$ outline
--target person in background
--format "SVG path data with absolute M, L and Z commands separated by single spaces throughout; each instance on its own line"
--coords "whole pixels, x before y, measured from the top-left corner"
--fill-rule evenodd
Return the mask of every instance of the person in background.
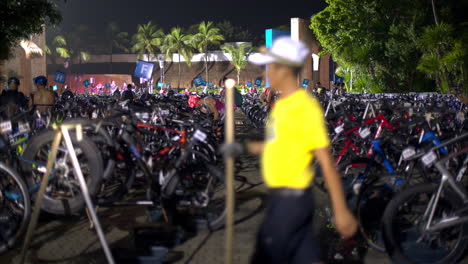
M 61 96 L 62 100 L 68 100 L 74 98 L 74 93 L 69 89 L 67 85 L 64 86 L 64 91 L 63 91 Z
M 122 98 L 120 99 L 125 100 L 130 100 L 130 101 L 134 99 L 135 95 L 135 94 L 132 90 L 133 87 L 132 84 L 128 84 L 127 86 L 127 90 L 125 90 L 122 94 Z
M 165 95 L 166 93 L 166 91 L 163 87 L 161 88 L 159 93 L 161 94 L 159 95 Z
M 113 94 L 114 99 L 120 100 L 121 96 L 121 93 L 119 88 L 117 86 L 117 90 L 116 88 Z
M 35 78 L 34 79 L 34 83 L 37 89 L 37 91 L 33 94 L 31 94 L 31 99 L 30 103 L 32 107 L 38 110 L 40 111 L 38 112 L 44 113 L 48 111 L 55 103 L 55 97 L 54 93 L 46 88 L 47 86 L 48 81 L 46 77 L 44 76 L 39 76 Z
M 19 91 L 20 82 L 19 78 L 14 77 L 9 78 L 7 83 L 8 85 L 8 89 L 3 91 L 0 97 L 0 105 L 5 117 L 10 118 L 19 112 L 19 110 L 27 107 L 27 99 L 22 92 Z
M 271 92 L 271 91 L 270 87 L 268 87 L 264 89 L 264 91 L 260 94 L 259 99 L 263 105 L 268 105 L 269 107 L 272 102 L 273 94 L 275 92 Z
M 184 95 L 189 95 L 190 93 L 188 89 L 185 89 L 184 91 Z
M 201 99 L 198 95 L 189 96 L 188 103 L 189 107 L 194 108 L 199 108 L 202 113 L 209 114 L 213 114 L 213 129 L 217 130 L 219 128 L 219 124 L 224 120 L 225 109 L 225 105 L 219 100 L 211 96 L 207 96 Z
M 280 92 L 280 98 L 270 113 L 266 128 L 266 137 L 264 141 L 248 141 L 222 145 L 221 150 L 225 157 L 232 157 L 246 152 L 261 155 L 262 175 L 268 190 L 267 202 L 263 221 L 258 232 L 256 248 L 250 263 L 261 264 L 265 263 L 272 264 L 295 263 L 312 264 L 321 263 L 319 241 L 313 236 L 312 223 L 315 210 L 312 189 L 314 171 L 310 166 L 315 158 L 320 165 L 330 198 L 334 216 L 334 222 L 337 232 L 345 239 L 354 235 L 358 227 L 357 222 L 347 205 L 341 180 L 337 172 L 329 149 L 330 143 L 320 103 L 313 97 L 307 94 L 304 89 L 297 87 L 297 76 L 310 52 L 304 43 L 294 40 L 289 37 L 280 37 L 275 40 L 271 49 L 262 48 L 262 53 L 250 55 L 249 61 L 257 65 L 268 65 L 268 76 L 272 89 Z
M 241 93 L 243 95 L 245 95 L 247 93 L 245 89 L 245 86 L 242 86 Z
M 143 92 L 141 96 L 140 95 L 140 100 L 145 101 L 149 101 L 151 97 L 151 94 L 149 92 L 149 88 L 142 88 L 143 90 Z
M 208 94 L 208 86 L 205 86 L 203 90 L 203 94 Z
M 225 94 L 225 88 L 222 86 L 221 86 L 219 91 L 219 95 L 222 96 L 226 95 Z
M 249 91 L 249 93 L 257 93 L 257 91 L 255 87 L 253 86 L 252 86 Z

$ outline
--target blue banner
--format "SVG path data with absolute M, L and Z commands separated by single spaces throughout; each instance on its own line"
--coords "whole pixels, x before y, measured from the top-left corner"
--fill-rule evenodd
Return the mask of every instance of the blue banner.
M 215 87 L 214 86 L 213 82 L 209 82 L 208 85 L 208 87 L 213 88 L 211 87 Z
M 258 78 L 255 80 L 255 85 L 257 86 L 261 86 L 262 84 L 262 79 Z
M 83 80 L 83 84 L 86 88 L 90 85 L 90 81 L 89 80 L 85 80 L 84 82 Z
M 107 88 L 111 88 L 111 84 L 110 83 L 106 83 L 105 86 Z
M 247 87 L 252 87 L 252 82 L 248 82 L 246 83 Z
M 138 78 L 151 79 L 154 66 L 154 64 L 152 63 L 147 62 L 139 60 L 138 60 L 134 74 L 134 77 Z
M 335 75 L 335 79 L 334 82 L 335 84 L 342 83 L 344 82 L 344 78 L 337 75 Z
M 58 83 L 64 84 L 66 79 L 66 74 L 61 72 L 55 72 L 54 77 L 54 81 Z
M 166 84 L 166 88 L 168 89 L 171 89 L 171 84 Z
M 162 82 L 158 82 L 157 87 L 159 88 L 163 88 L 163 84 L 164 85 Z
M 198 77 L 194 79 L 193 82 L 196 87 L 202 86 L 206 85 L 206 83 L 203 79 L 202 77 Z
M 310 82 L 310 80 L 306 79 L 304 79 L 302 83 L 302 87 L 307 88 Z

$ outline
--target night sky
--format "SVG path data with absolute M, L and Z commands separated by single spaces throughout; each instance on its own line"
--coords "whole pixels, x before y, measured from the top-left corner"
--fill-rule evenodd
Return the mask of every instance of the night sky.
M 228 20 L 237 26 L 241 26 L 256 34 L 262 34 L 264 29 L 276 27 L 282 25 L 289 24 L 291 16 L 310 19 L 311 15 L 322 10 L 326 5 L 325 0 L 287 0 L 283 1 L 249 0 L 237 0 L 233 1 L 217 0 L 170 0 L 166 1 L 154 0 L 67 0 L 67 4 L 63 4 L 63 27 L 68 30 L 74 24 L 87 24 L 95 27 L 97 31 L 102 31 L 106 24 L 111 21 L 117 22 L 122 30 L 134 33 L 137 24 L 147 23 L 150 19 L 167 31 L 174 26 L 188 26 L 206 20 L 218 22 Z

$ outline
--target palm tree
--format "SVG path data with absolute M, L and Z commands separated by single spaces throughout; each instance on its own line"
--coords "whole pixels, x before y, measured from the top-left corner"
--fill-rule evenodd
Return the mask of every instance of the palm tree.
M 110 73 L 112 73 L 112 69 L 113 59 L 114 48 L 118 49 L 126 53 L 128 53 L 129 52 L 128 45 L 130 42 L 128 39 L 128 32 L 120 32 L 118 25 L 114 22 L 112 22 L 108 24 L 107 31 L 106 33 L 108 42 L 110 47 Z
M 239 85 L 240 81 L 240 74 L 241 70 L 245 68 L 248 64 L 247 58 L 251 52 L 252 48 L 250 44 L 244 43 L 243 44 L 237 45 L 226 45 L 222 46 L 222 50 L 225 52 L 229 53 L 231 56 L 231 63 L 235 68 L 237 72 L 237 82 Z
M 73 58 L 78 58 L 80 62 L 85 61 L 83 62 L 89 61 L 91 57 L 90 53 L 83 49 L 83 46 L 81 46 L 79 41 L 77 41 L 77 37 L 73 34 L 69 34 L 69 36 L 62 35 L 58 35 L 54 37 L 51 47 L 47 46 L 46 49 L 46 53 L 52 56 L 52 58 L 59 57 L 64 59 L 69 62 L 69 66 L 64 66 L 68 69 L 69 75 L 71 72 L 71 67 Z M 71 78 L 69 78 L 69 85 L 71 88 Z M 67 40 L 70 39 L 71 41 Z
M 150 21 L 146 24 L 138 25 L 137 29 L 137 33 L 133 37 L 133 46 L 131 50 L 138 53 L 138 57 L 140 58 L 144 55 L 147 55 L 148 60 L 151 60 L 151 55 L 155 56 L 156 51 L 160 49 L 164 39 L 164 33 L 162 29 L 160 29 Z
M 191 66 L 191 59 L 193 55 L 192 42 L 193 36 L 188 34 L 184 34 L 181 28 L 177 27 L 173 28 L 169 34 L 165 36 L 164 42 L 161 49 L 164 53 L 166 57 L 172 59 L 173 53 L 177 52 L 178 56 L 178 84 L 177 88 L 180 88 L 181 70 L 181 55 L 183 56 L 188 66 Z
M 201 53 L 205 53 L 205 61 L 206 81 L 209 82 L 208 67 L 208 46 L 211 44 L 215 45 L 219 45 L 220 41 L 224 41 L 224 37 L 219 33 L 219 28 L 214 27 L 212 21 L 206 22 L 204 21 L 199 24 L 198 33 L 194 37 L 194 45 Z

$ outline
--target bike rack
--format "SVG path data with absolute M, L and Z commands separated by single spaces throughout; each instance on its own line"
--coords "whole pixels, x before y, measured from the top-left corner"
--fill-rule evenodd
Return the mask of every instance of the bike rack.
M 81 124 L 68 124 L 59 126 L 53 125 L 53 128 L 57 131 L 53 142 L 51 152 L 48 158 L 46 172 L 42 179 L 42 180 L 33 211 L 21 252 L 21 258 L 20 262 L 21 264 L 25 263 L 26 254 L 34 231 L 35 230 L 40 212 L 42 201 L 52 168 L 55 162 L 59 145 L 63 135 L 63 138 L 73 164 L 74 171 L 79 181 L 81 190 L 93 222 L 94 222 L 97 233 L 108 263 L 114 264 L 115 262 L 101 226 L 98 216 L 94 210 L 94 206 L 91 199 L 88 188 L 79 164 L 77 156 L 70 137 L 69 130 L 75 129 L 78 142 L 82 140 L 82 129 Z

